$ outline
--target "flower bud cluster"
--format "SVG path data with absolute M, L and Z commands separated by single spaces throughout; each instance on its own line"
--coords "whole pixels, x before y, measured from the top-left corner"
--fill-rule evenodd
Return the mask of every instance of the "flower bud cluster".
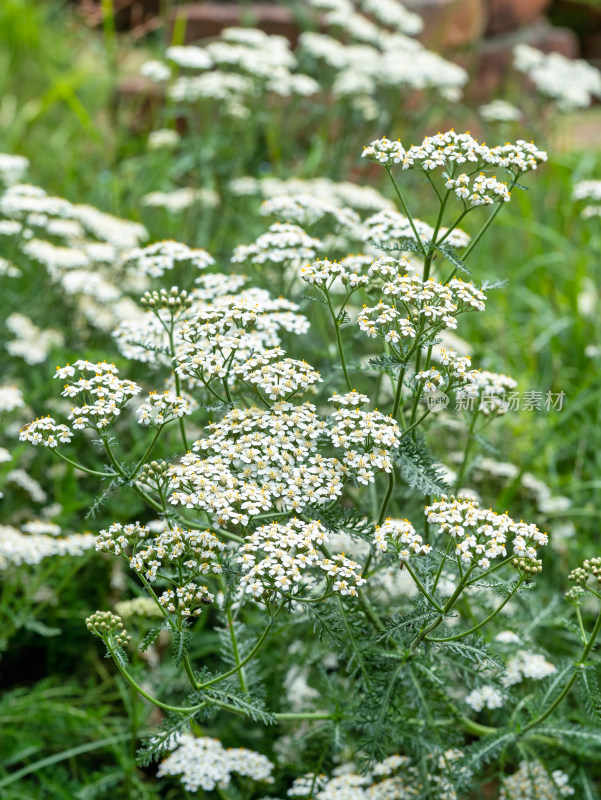
M 174 285 L 169 292 L 163 288 L 158 291 L 146 292 L 139 301 L 142 307 L 153 311 L 157 309 L 166 309 L 174 315 L 178 315 L 183 311 L 190 308 L 193 303 L 186 290 L 181 291 Z
M 142 465 L 136 477 L 137 483 L 166 494 L 170 483 L 170 472 L 171 466 L 170 462 L 154 460 Z
M 132 640 L 128 634 L 120 617 L 109 611 L 104 612 L 98 611 L 86 619 L 86 625 L 89 631 L 101 638 L 106 642 L 120 646 L 125 646 Z
M 594 577 L 597 581 L 601 583 L 601 557 L 595 557 L 584 561 L 581 567 L 576 568 L 569 573 L 568 580 L 577 584 L 583 587 L 587 584 L 589 578 Z
M 512 559 L 512 565 L 527 575 L 533 575 L 542 571 L 542 560 L 540 559 L 519 557 Z

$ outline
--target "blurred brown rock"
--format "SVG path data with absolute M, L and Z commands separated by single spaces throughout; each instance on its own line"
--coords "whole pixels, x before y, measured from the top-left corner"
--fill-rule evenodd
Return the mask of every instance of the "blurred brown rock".
M 238 4 L 205 2 L 180 5 L 171 10 L 168 17 L 168 40 L 171 41 L 176 20 L 178 25 L 185 23 L 184 45 L 207 38 L 218 36 L 226 27 L 254 26 L 271 35 L 279 35 L 289 39 L 293 46 L 297 43 L 300 31 L 290 10 L 271 3 L 252 3 Z
M 511 31 L 532 23 L 545 11 L 550 4 L 550 0 L 484 0 L 485 10 L 487 20 L 485 32 L 487 36 L 494 36 Z
M 424 29 L 418 38 L 427 46 L 435 50 L 444 50 L 464 46 L 478 40 L 483 33 L 486 21 L 485 0 L 405 0 L 404 5 L 410 10 L 420 15 L 424 21 Z
M 476 101 L 492 97 L 503 82 L 513 63 L 513 49 L 516 44 L 523 43 L 548 53 L 556 51 L 569 58 L 576 58 L 579 54 L 578 39 L 571 29 L 552 27 L 543 17 L 532 24 L 507 34 L 503 34 L 483 41 L 478 51 L 476 62 L 470 72 L 476 78 L 470 92 Z

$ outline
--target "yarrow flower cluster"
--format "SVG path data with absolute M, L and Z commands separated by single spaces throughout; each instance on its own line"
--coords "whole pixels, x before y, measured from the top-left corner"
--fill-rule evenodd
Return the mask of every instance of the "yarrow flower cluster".
M 306 391 L 309 387 L 322 380 L 319 373 L 306 362 L 287 358 L 270 364 L 270 360 L 284 354 L 281 348 L 266 351 L 262 354 L 252 357 L 242 364 L 234 367 L 235 375 L 255 389 L 261 395 L 273 400 L 281 399 L 288 400 L 294 395 Z
M 374 141 L 363 149 L 363 157 L 373 161 L 389 169 L 400 163 L 402 169 L 414 169 L 428 173 L 439 168 L 445 168 L 447 180 L 454 179 L 456 168 L 466 163 L 472 172 L 479 168 L 500 167 L 516 176 L 531 170 L 536 170 L 539 164 L 547 160 L 546 152 L 538 149 L 534 144 L 523 140 L 498 146 L 492 148 L 480 143 L 468 133 L 460 134 L 451 129 L 447 132 L 425 137 L 420 145 L 412 145 L 406 150 L 400 142 L 393 142 L 385 137 Z M 501 200 L 506 199 L 496 183 L 491 187 Z
M 596 97 L 601 97 L 601 72 L 583 59 L 570 59 L 557 52 L 545 53 L 524 43 L 514 46 L 514 67 L 527 75 L 540 93 L 556 101 L 559 108 L 565 111 L 588 107 Z
M 67 425 L 57 423 L 52 417 L 48 416 L 36 420 L 28 424 L 20 431 L 19 438 L 22 441 L 26 441 L 35 446 L 41 445 L 50 448 L 56 448 L 61 443 L 69 443 L 72 438 L 72 432 Z
M 588 199 L 595 203 L 586 205 L 580 212 L 581 218 L 588 219 L 601 216 L 601 181 L 597 180 L 586 180 L 578 183 L 573 187 L 572 196 L 573 200 L 578 201 Z
M 331 777 L 311 774 L 296 779 L 287 793 L 289 797 L 308 797 L 312 794 L 317 800 L 410 800 L 419 796 L 425 788 L 423 781 L 423 773 L 413 759 L 405 755 L 395 754 L 375 764 L 369 772 L 362 774 L 358 773 L 354 764 L 344 764 L 334 770 Z M 465 754 L 459 749 L 450 749 L 445 751 L 435 751 L 426 757 L 428 790 L 441 800 L 460 800 L 452 781 L 449 777 L 451 773 L 455 779 L 469 780 L 471 772 L 460 763 Z
M 239 245 L 235 250 L 231 260 L 234 264 L 249 262 L 255 265 L 274 265 L 279 267 L 286 266 L 298 267 L 302 262 L 312 259 L 324 247 L 319 240 L 309 236 L 303 229 L 296 225 L 277 222 L 270 226 L 267 232 L 258 237 L 255 243 L 248 245 Z
M 134 382 L 117 378 L 118 370 L 115 365 L 102 362 L 93 363 L 85 360 L 79 360 L 72 365 L 57 368 L 54 377 L 63 380 L 68 380 L 61 393 L 63 397 L 78 398 L 84 401 L 82 406 L 73 407 L 68 418 L 73 421 L 73 429 L 91 428 L 98 431 L 107 431 L 119 416 L 124 406 L 135 396 L 141 392 L 141 387 Z M 76 373 L 80 373 L 83 377 L 74 380 Z
M 318 550 L 326 541 L 326 529 L 318 522 L 307 522 L 294 518 L 285 525 L 275 523 L 259 527 L 248 537 L 237 560 L 244 574 L 240 582 L 246 592 L 259 599 L 281 591 L 292 595 L 301 581 L 306 580 L 305 570 L 312 568 L 319 570 L 327 577 L 328 587 L 342 595 L 357 596 L 357 589 L 366 582 L 360 575 L 360 565 L 342 554 L 327 558 Z M 311 573 L 313 580 L 320 579 Z
M 394 267 L 393 261 L 389 259 L 384 262 L 375 263 L 370 270 L 371 275 L 378 274 L 381 279 L 380 290 L 387 299 L 381 298 L 376 306 L 364 307 L 357 320 L 360 329 L 371 338 L 381 337 L 393 346 L 398 345 L 404 339 L 414 339 L 418 336 L 431 337 L 442 329 L 455 329 L 457 325 L 457 315 L 472 310 L 484 311 L 486 295 L 471 283 L 467 283 L 456 277 L 444 286 L 431 278 L 423 282 L 419 276 L 391 272 Z M 397 262 L 400 269 L 404 262 Z
M 205 311 L 198 311 L 189 321 L 185 321 L 179 330 L 175 356 L 176 370 L 179 375 L 210 387 L 213 381 L 223 379 L 227 382 L 230 374 L 245 379 L 275 356 L 285 353 L 276 347 L 280 344 L 279 330 L 283 329 L 297 334 L 304 333 L 308 326 L 306 318 L 295 313 L 296 305 L 283 299 L 276 300 L 251 296 L 247 298 L 230 298 L 228 302 L 221 305 L 214 305 Z M 272 370 L 271 386 L 278 383 Z M 260 374 L 253 374 L 253 380 L 260 380 Z M 314 382 L 319 378 L 315 377 L 309 382 Z M 260 363 L 261 358 L 265 359 L 264 364 Z
M 243 748 L 224 748 L 218 740 L 205 737 L 196 738 L 190 734 L 177 734 L 170 743 L 171 754 L 161 762 L 157 773 L 159 777 L 168 776 L 179 776 L 183 786 L 188 792 L 196 792 L 200 789 L 210 791 L 216 788 L 227 789 L 234 773 L 258 782 L 272 783 L 273 764 L 264 756 L 256 752 Z
M 483 686 L 473 690 L 465 697 L 466 704 L 475 711 L 478 712 L 485 708 L 493 710 L 502 707 L 505 701 L 502 693 L 496 688 L 492 686 Z
M 568 783 L 569 779 L 568 775 L 559 769 L 549 773 L 540 762 L 522 760 L 516 773 L 503 779 L 502 787 L 499 796 L 500 800 L 559 800 L 563 797 L 575 796 L 575 790 Z
M 494 373 L 487 370 L 478 370 L 464 373 L 463 380 L 465 385 L 458 390 L 457 395 L 458 401 L 475 398 L 477 402 L 473 408 L 486 416 L 501 416 L 509 410 L 510 405 L 507 399 L 507 394 L 517 388 L 518 384 L 513 378 L 504 374 Z
M 191 414 L 191 407 L 189 401 L 166 390 L 163 394 L 151 393 L 143 404 L 138 409 L 138 422 L 142 425 L 158 428 L 177 418 L 182 418 L 183 416 Z
M 209 425 L 212 435 L 193 444 L 193 452 L 183 457 L 180 464 L 171 469 L 171 478 L 175 490 L 169 499 L 171 503 L 192 508 L 201 508 L 211 514 L 216 524 L 224 525 L 230 522 L 246 527 L 253 516 L 272 510 L 299 512 L 308 504 L 320 505 L 340 497 L 346 470 L 337 459 L 323 457 L 317 450 L 317 439 L 326 432 L 326 423 L 317 417 L 314 406 L 308 403 L 297 406 L 277 400 L 271 409 L 250 408 L 230 410 L 219 422 Z M 200 451 L 208 451 L 211 455 L 204 459 L 195 454 Z
M 420 241 L 423 245 L 427 245 L 435 240 L 439 243 L 443 243 L 451 247 L 460 248 L 466 247 L 470 241 L 470 236 L 457 226 L 450 229 L 443 226 L 438 231 L 439 236 L 435 237 L 434 228 L 422 220 L 414 217 L 412 225 L 408 217 L 395 210 L 384 209 L 368 217 L 363 224 L 363 241 L 378 248 L 386 248 L 392 246 L 401 249 L 404 240 Z
M 538 565 L 536 547 L 548 545 L 548 535 L 539 531 L 537 525 L 514 521 L 508 514 L 499 514 L 491 510 L 481 509 L 478 503 L 470 498 L 462 496 L 456 497 L 443 495 L 440 500 L 425 508 L 425 514 L 429 523 L 439 525 L 437 533 L 448 535 L 455 543 L 455 554 L 464 565 L 477 566 L 485 570 L 489 569 L 493 560 L 507 557 L 509 545 L 515 557 L 526 560 L 524 564 L 515 564 L 519 566 Z
M 502 684 L 507 687 L 517 684 L 526 679 L 542 680 L 557 671 L 556 667 L 541 654 L 534 653 L 522 650 L 519 650 L 516 655 L 511 658 L 507 661 L 505 672 L 501 679 Z
M 96 536 L 90 533 L 73 534 L 66 536 L 59 536 L 55 534 L 35 533 L 29 530 L 27 522 L 20 530 L 12 526 L 6 525 L 0 525 L 0 571 L 23 565 L 37 565 L 46 558 L 57 557 L 78 557 L 83 555 L 94 547 Z
M 182 243 L 170 240 L 166 240 L 143 248 L 135 248 L 125 253 L 123 257 L 126 265 L 134 268 L 144 274 L 154 278 L 163 276 L 166 271 L 171 271 L 176 267 L 186 267 L 201 270 L 215 264 L 214 260 L 205 249 L 192 249 Z
M 334 446 L 344 450 L 343 463 L 359 483 L 366 485 L 374 481 L 376 471 L 391 472 L 393 467 L 390 452 L 399 446 L 401 432 L 394 418 L 377 411 L 364 411 L 359 407 L 369 402 L 369 398 L 356 392 L 351 392 L 344 395 L 333 395 L 328 399 L 337 409 L 331 416 L 335 423 L 328 432 Z
M 386 552 L 390 549 L 397 553 L 401 561 L 406 561 L 413 555 L 427 554 L 432 551 L 432 546 L 423 543 L 422 535 L 417 534 L 412 524 L 407 519 L 401 520 L 388 518 L 381 525 L 376 526 L 373 541 L 376 550 L 380 552 Z
M 496 200 L 501 200 L 504 202 L 509 202 L 511 194 L 508 189 L 507 183 L 498 181 L 495 176 L 487 176 L 483 173 L 481 173 L 470 181 L 470 175 L 463 173 L 454 178 L 448 178 L 445 184 L 445 187 L 452 190 L 458 198 L 467 201 L 473 206 L 493 204 Z
M 212 531 L 189 530 L 178 527 L 168 527 L 153 534 L 149 527 L 136 523 L 123 526 L 121 523 L 114 523 L 107 529 L 101 530 L 96 541 L 96 550 L 103 552 L 110 552 L 127 559 L 132 569 L 144 576 L 145 580 L 155 582 L 159 570 L 168 570 L 179 576 L 184 567 L 189 581 L 193 581 L 202 575 L 220 574 L 222 570 L 218 558 L 225 546 Z

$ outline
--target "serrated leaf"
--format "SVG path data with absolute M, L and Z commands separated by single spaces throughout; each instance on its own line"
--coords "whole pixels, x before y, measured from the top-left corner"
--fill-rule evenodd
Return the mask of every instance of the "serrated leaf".
M 433 466 L 433 456 L 421 438 L 414 442 L 407 438 L 401 440 L 400 446 L 393 456 L 400 469 L 403 478 L 411 488 L 418 490 L 424 495 L 439 495 L 447 493 L 449 488 L 439 467 Z
M 502 750 L 512 744 L 517 735 L 512 731 L 505 731 L 497 734 L 493 734 L 486 736 L 468 750 L 463 765 L 472 771 L 476 771 L 496 757 Z
M 199 702 L 208 699 L 232 706 L 241 714 L 251 719 L 256 722 L 260 722 L 265 725 L 276 724 L 276 718 L 274 714 L 268 710 L 263 701 L 259 698 L 253 697 L 232 687 L 225 689 L 217 689 L 211 688 L 198 695 Z
M 399 372 L 406 364 L 393 356 L 385 355 L 373 358 L 368 361 L 369 365 L 374 368 L 387 374 L 392 375 Z
M 158 627 L 153 627 L 147 632 L 139 646 L 139 650 L 142 652 L 146 651 L 156 640 L 163 629 L 163 625 Z
M 176 666 L 179 666 L 190 649 L 191 645 L 191 634 L 188 627 L 185 627 L 181 630 L 171 629 L 171 645 L 170 654 Z
M 503 669 L 505 665 L 503 660 L 491 654 L 489 650 L 489 645 L 476 635 L 472 635 L 460 640 L 441 643 L 437 643 L 439 652 L 446 649 L 457 655 L 486 669 Z
M 578 675 L 578 681 L 580 686 L 584 693 L 586 709 L 596 725 L 601 725 L 601 693 L 595 672 L 595 667 L 592 665 L 586 665 L 580 669 Z
M 403 239 L 399 239 L 398 242 L 392 245 L 379 243 L 372 239 L 368 239 L 367 241 L 378 249 L 387 252 L 417 252 L 422 254 L 424 253 L 424 249 L 423 245 L 418 244 L 417 240 L 413 238 L 407 238 Z
M 459 270 L 468 275 L 472 274 L 471 270 L 467 266 L 465 262 L 459 257 L 454 249 L 450 246 L 433 244 L 433 247 L 443 254 L 444 257 L 448 260 Z

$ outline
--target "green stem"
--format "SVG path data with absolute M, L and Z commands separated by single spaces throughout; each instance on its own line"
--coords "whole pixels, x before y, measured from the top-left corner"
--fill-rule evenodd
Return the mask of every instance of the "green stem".
M 201 703 L 191 707 L 177 707 L 166 704 L 154 698 L 142 688 L 122 665 L 115 656 L 114 650 L 107 642 L 107 647 L 118 669 L 127 682 L 142 696 L 150 702 L 161 709 L 175 713 L 187 713 L 198 710 L 208 703 L 205 702 Z
M 478 409 L 475 409 L 469 429 L 461 465 L 457 475 L 454 493 L 457 494 L 460 488 L 465 476 L 470 451 L 473 440 L 473 436 L 476 422 L 478 417 Z
M 427 281 L 429 277 L 434 253 L 434 245 L 441 226 L 445 208 L 450 194 L 450 190 L 447 190 L 443 200 L 441 201 L 438 215 L 432 237 L 424 264 L 424 270 L 422 278 L 423 281 Z M 432 180 L 429 174 L 426 175 L 432 184 Z
M 353 392 L 353 387 L 351 383 L 345 359 L 343 345 L 340 332 L 340 323 L 333 308 L 328 291 L 325 294 L 332 319 L 334 323 L 337 343 L 339 355 L 348 390 Z
M 162 430 L 162 426 L 158 428 L 152 440 L 143 455 L 135 466 L 133 471 L 130 477 L 133 480 L 138 473 L 141 468 L 152 451 L 160 435 Z
M 427 637 L 427 640 L 433 642 L 445 642 L 456 641 L 477 631 L 491 621 L 504 607 L 515 594 L 524 580 L 524 576 L 521 576 L 518 582 L 512 591 L 507 596 L 498 608 L 490 614 L 483 620 L 468 630 L 450 637 L 439 638 L 431 637 Z
M 197 684 L 197 690 L 201 691 L 212 685 L 225 679 L 236 673 L 250 661 L 253 659 L 263 644 L 270 630 L 278 612 L 276 614 L 270 621 L 253 648 L 246 657 L 241 660 L 237 665 L 221 675 L 219 675 L 203 684 Z
M 551 715 L 569 693 L 578 676 L 578 668 L 582 668 L 595 643 L 597 637 L 601 629 L 601 612 L 600 612 L 595 623 L 593 630 L 579 660 L 575 665 L 576 669 L 574 673 L 560 694 L 547 710 L 529 723 L 522 731 L 523 734 L 537 726 Z
M 425 256 L 427 256 L 426 250 L 416 228 L 413 218 L 410 213 L 390 168 L 386 168 L 388 174 L 393 184 L 396 193 L 403 211 L 407 217 L 414 234 L 416 242 L 420 249 L 421 253 Z
M 391 465 L 391 470 L 388 476 L 388 485 L 387 490 L 382 502 L 378 516 L 378 520 L 377 525 L 381 525 L 385 518 L 387 509 L 395 484 L 395 476 L 394 465 Z
M 350 643 L 353 649 L 360 670 L 368 690 L 371 690 L 371 682 L 363 658 L 359 649 L 355 642 L 354 636 L 347 619 L 343 604 L 340 597 L 338 597 L 338 605 L 340 610 L 341 618 L 347 634 Z
M 111 473 L 98 471 L 90 469 L 72 460 L 61 453 L 55 449 L 53 453 L 66 463 L 72 466 L 78 470 L 93 476 L 102 478 L 106 477 L 113 478 L 115 477 L 115 473 Z
M 419 590 L 426 599 L 441 613 L 443 612 L 443 607 L 432 597 L 416 574 L 409 565 L 409 561 L 406 561 L 404 565 L 408 571 Z

